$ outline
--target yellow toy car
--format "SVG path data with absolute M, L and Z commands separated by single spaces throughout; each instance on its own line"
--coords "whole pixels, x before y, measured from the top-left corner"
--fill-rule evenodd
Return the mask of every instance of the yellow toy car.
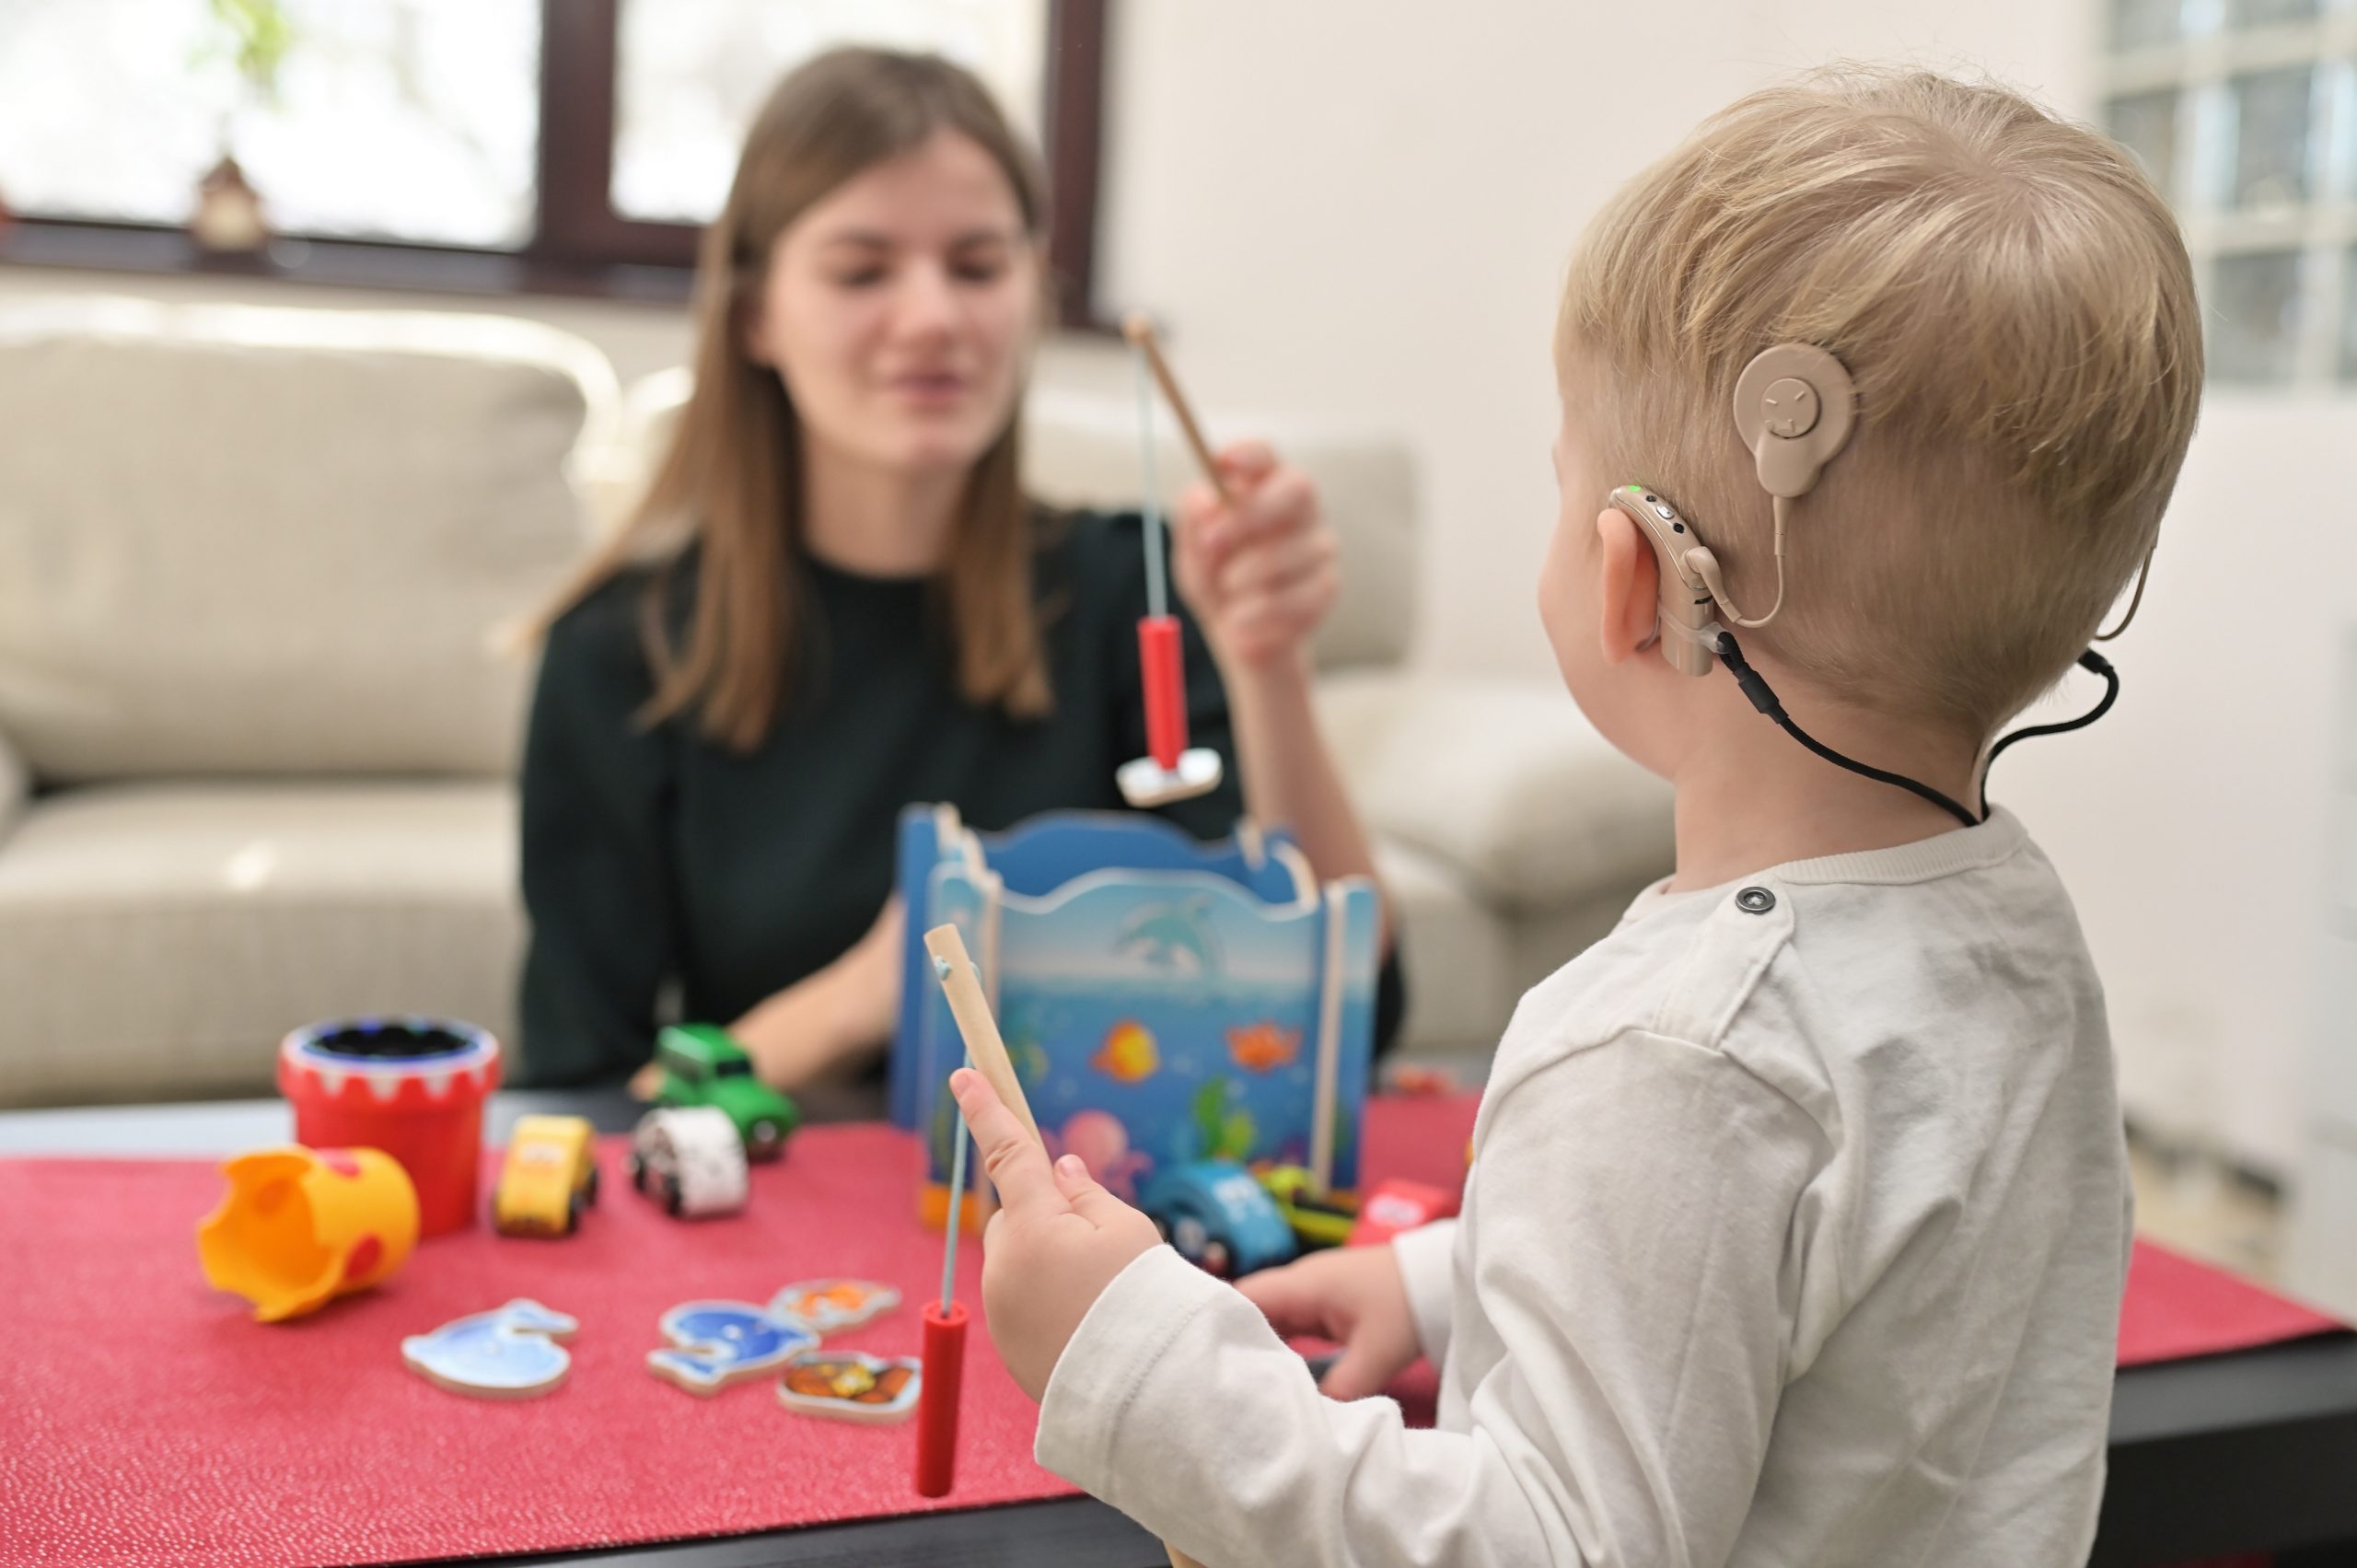
M 1336 1247 L 1345 1243 L 1357 1218 L 1356 1205 L 1341 1196 L 1318 1197 L 1317 1180 L 1312 1171 L 1298 1166 L 1280 1165 L 1259 1171 L 1259 1178 L 1303 1248 Z
M 494 1227 L 505 1236 L 567 1237 L 576 1229 L 583 1210 L 596 1202 L 598 1185 L 592 1125 L 586 1119 L 572 1116 L 527 1115 L 517 1120 L 511 1135 L 493 1203 Z

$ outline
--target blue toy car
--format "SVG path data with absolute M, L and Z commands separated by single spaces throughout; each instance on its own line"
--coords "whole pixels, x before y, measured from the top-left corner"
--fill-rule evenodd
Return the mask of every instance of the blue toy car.
M 1219 1277 L 1236 1277 L 1290 1260 L 1297 1250 L 1294 1233 L 1271 1196 L 1244 1166 L 1226 1161 L 1201 1161 L 1173 1167 L 1149 1179 L 1137 1206 L 1154 1221 L 1182 1257 Z

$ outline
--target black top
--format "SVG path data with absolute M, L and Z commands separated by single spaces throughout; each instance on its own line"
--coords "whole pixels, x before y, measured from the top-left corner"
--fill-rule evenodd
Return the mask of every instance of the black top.
M 963 700 L 926 578 L 870 578 L 808 561 L 801 674 L 759 749 L 741 756 L 702 735 L 691 712 L 646 727 L 635 716 L 654 691 L 639 628 L 648 573 L 623 573 L 558 620 L 548 637 L 528 726 L 522 779 L 522 885 L 533 932 L 522 985 L 522 1063 L 530 1084 L 574 1084 L 623 1075 L 650 1057 L 661 992 L 677 984 L 677 1017 L 726 1023 L 841 956 L 869 929 L 892 889 L 898 813 L 910 802 L 951 802 L 968 825 L 992 831 L 1053 808 L 1123 809 L 1114 770 L 1146 750 L 1135 624 L 1146 606 L 1141 525 L 1135 516 L 1042 517 L 1034 575 L 1054 706 L 1046 719 L 1026 723 Z M 1216 749 L 1230 764 L 1219 789 L 1160 813 L 1200 838 L 1225 838 L 1243 810 L 1225 693 L 1200 632 L 1173 596 L 1184 630 L 1190 744 Z M 1377 1040 L 1394 1033 L 1404 998 L 1395 961 L 1386 960 L 1377 1010 Z M 691 559 L 675 572 L 675 638 L 693 600 Z

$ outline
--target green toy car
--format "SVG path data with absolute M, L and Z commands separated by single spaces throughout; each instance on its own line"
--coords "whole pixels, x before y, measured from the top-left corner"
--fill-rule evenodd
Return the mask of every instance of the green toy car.
M 655 1063 L 661 1070 L 661 1081 L 653 1103 L 667 1107 L 714 1106 L 728 1115 L 742 1138 L 748 1160 L 762 1161 L 779 1158 L 787 1137 L 799 1126 L 800 1112 L 793 1100 L 765 1086 L 755 1076 L 749 1054 L 719 1028 L 702 1023 L 665 1027 L 658 1035 Z

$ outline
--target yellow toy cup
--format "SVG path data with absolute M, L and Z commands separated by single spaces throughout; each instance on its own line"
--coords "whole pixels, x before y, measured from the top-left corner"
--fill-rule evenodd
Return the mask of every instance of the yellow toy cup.
M 334 1296 L 371 1286 L 393 1273 L 409 1257 L 419 1234 L 420 1212 L 415 1189 L 402 1167 L 384 1152 L 367 1148 L 319 1150 L 291 1146 L 248 1152 L 224 1164 L 231 1187 L 222 1204 L 198 1225 L 198 1255 L 208 1283 L 252 1301 L 257 1321 L 278 1321 L 314 1311 Z

